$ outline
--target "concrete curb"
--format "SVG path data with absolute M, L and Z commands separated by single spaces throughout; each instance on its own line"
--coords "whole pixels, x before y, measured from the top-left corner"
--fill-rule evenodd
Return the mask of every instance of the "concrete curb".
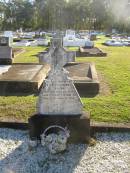
M 92 122 L 90 123 L 91 129 L 91 135 L 95 134 L 97 132 L 102 132 L 100 133 L 105 132 L 130 132 L 130 123 L 114 123 L 100 122 Z
M 90 125 L 91 123 L 90 127 L 91 125 L 91 134 L 93 134 L 97 132 L 130 132 L 130 123 L 112 123 L 112 124 L 104 122 L 91 122 Z M 0 128 L 8 128 L 15 129 L 24 130 L 28 130 L 28 123 L 20 122 L 0 122 Z
M 8 128 L 22 130 L 27 130 L 28 128 L 28 123 L 14 122 L 0 122 L 0 128 Z

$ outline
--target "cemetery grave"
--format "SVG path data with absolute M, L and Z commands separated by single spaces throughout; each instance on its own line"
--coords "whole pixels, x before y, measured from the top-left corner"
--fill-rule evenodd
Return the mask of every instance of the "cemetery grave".
M 99 93 L 99 82 L 97 74 L 95 67 L 95 65 L 90 63 L 74 63 L 75 61 L 75 52 L 73 51 L 69 51 L 65 48 L 61 46 L 60 46 L 59 50 L 60 50 L 62 57 L 59 57 L 59 64 L 61 60 L 63 62 L 62 66 L 63 66 L 69 71 L 69 75 L 72 79 L 73 80 L 76 87 L 81 97 L 82 96 L 90 95 L 95 95 Z M 52 43 L 52 44 L 47 51 L 42 52 L 38 55 L 39 61 L 40 64 L 45 63 L 52 64 L 53 62 L 52 53 L 53 55 L 54 49 L 53 45 L 55 40 L 55 38 Z M 62 45 L 62 43 L 59 44 Z
M 78 63 L 68 63 L 65 67 L 69 73 L 69 77 L 74 81 L 75 86 L 77 90 L 80 95 L 80 96 L 84 97 L 89 95 L 93 95 L 93 96 L 98 94 L 99 92 L 100 87 L 100 83 L 98 77 L 95 66 L 95 64 L 91 63 L 80 63 L 76 62 Z
M 89 48 L 85 47 L 81 47 L 80 46 L 79 51 L 76 52 L 76 57 L 106 57 L 107 55 L 107 53 L 103 52 L 100 48 L 96 47 Z
M 3 68 L 5 68 L 5 66 L 0 66 L 0 71 L 2 71 L 2 73 L 0 73 L 0 89 L 1 93 L 13 93 L 17 92 L 21 93 L 34 92 L 38 92 L 39 88 L 40 88 L 43 81 L 46 77 L 50 69 L 49 65 L 45 64 L 44 65 L 26 64 L 14 64 L 10 66 L 9 65 L 9 69 L 7 65 L 6 64 L 6 68 L 7 70 L 3 72 Z
M 55 1 L 50 0 L 42 1 L 27 0 L 19 1 L 12 0 L 0 1 L 0 106 L 0 173 L 130 173 L 130 39 L 128 35 L 130 34 L 130 0 L 125 0 L 121 2 L 108 0 L 102 2 L 97 0 L 75 1 L 67 0 Z M 107 41 L 107 36 L 112 38 Z M 111 34 L 105 36 L 106 32 Z
M 63 37 L 63 46 L 66 47 L 76 47 L 85 46 L 85 45 L 88 40 L 89 39 L 77 38 L 76 35 L 75 31 L 71 30 L 67 30 L 66 33 L 65 37 Z
M 46 131 L 50 128 L 52 131 L 47 135 L 52 135 L 49 137 L 52 137 L 52 141 L 47 141 L 49 142 L 48 146 L 51 153 L 57 153 L 65 150 L 66 149 L 66 145 L 68 141 L 67 139 L 64 139 L 67 134 L 67 138 L 69 137 L 69 141 L 73 143 L 89 142 L 90 136 L 90 120 L 89 113 L 85 112 L 83 112 L 83 106 L 79 95 L 73 83 L 72 79 L 68 77 L 69 72 L 63 68 L 64 64 L 64 55 L 62 54 L 61 47 L 57 44 L 51 56 L 52 59 L 51 64 L 51 69 L 47 79 L 45 80 L 45 84 L 42 88 L 40 92 L 36 108 L 36 114 L 29 118 L 29 131 L 31 140 L 32 140 L 30 144 L 32 147 L 32 143 L 36 142 L 37 144 L 37 140 L 40 139 L 42 144 L 46 143 L 46 135 L 45 131 Z M 57 127 L 60 128 L 60 133 L 64 131 L 65 134 L 61 138 L 60 141 L 56 138 L 61 135 L 54 131 Z M 70 131 L 70 135 L 65 133 L 68 133 Z M 62 149 L 58 148 L 60 147 L 64 147 Z M 68 129 L 67 132 L 65 126 Z M 59 144 L 61 140 L 61 145 L 59 145 Z M 63 141 L 65 140 L 65 143 Z M 53 140 L 54 137 L 54 142 Z
M 12 64 L 13 60 L 13 56 L 11 44 L 12 44 L 12 42 L 11 38 L 5 37 L 1 36 L 3 37 L 0 37 L 0 64 Z
M 130 52 L 129 48 L 125 47 L 120 48 L 108 47 L 102 46 L 102 42 L 108 38 L 103 37 L 95 42 L 96 46 L 102 49 L 106 52 L 108 52 L 108 59 L 97 59 L 93 56 L 91 61 L 95 62 L 98 73 L 101 77 L 102 82 L 102 86 L 105 90 L 103 92 L 99 91 L 99 94 L 95 97 L 87 99 L 83 97 L 81 98 L 84 104 L 84 110 L 88 110 L 92 112 L 91 116 L 92 120 L 98 121 L 113 122 L 129 122 L 129 81 L 128 83 L 129 75 L 128 71 L 129 67 L 129 56 Z M 26 96 L 18 93 L 19 97 L 12 96 L 6 97 L 4 92 L 3 96 L 0 96 L 0 106 L 1 108 L 0 117 L 6 119 L 6 117 L 15 119 L 15 118 L 23 121 L 27 121 L 28 117 L 35 111 L 35 108 L 30 105 L 35 105 L 36 100 L 38 96 L 30 95 Z M 38 60 L 36 56 L 39 52 L 43 51 L 44 47 L 27 47 L 25 52 L 19 55 L 14 59 L 15 63 L 38 63 Z M 78 57 L 77 60 L 79 62 L 88 62 L 91 60 L 86 58 Z M 107 83 L 107 89 L 110 92 L 107 92 L 105 86 Z M 71 48 L 74 52 L 77 48 Z M 120 80 L 122 76 L 124 80 Z M 22 104 L 22 107 L 18 106 Z
M 83 106 L 79 96 L 74 86 L 73 81 L 68 77 L 71 77 L 73 70 L 78 76 L 78 71 L 72 67 L 70 74 L 60 66 L 64 63 L 58 63 L 58 57 L 61 57 L 61 52 L 57 48 L 52 55 L 54 59 L 55 59 L 51 65 L 51 70 L 46 80 L 46 84 L 42 88 L 39 95 L 38 100 L 36 107 L 36 114 L 29 119 L 29 126 L 30 136 L 32 140 L 30 142 L 27 135 L 28 131 L 20 131 L 5 129 L 0 129 L 1 135 L 0 139 L 1 143 L 0 143 L 2 150 L 0 150 L 0 157 L 1 161 L 0 165 L 0 169 L 2 173 L 11 171 L 19 173 L 22 171 L 25 172 L 54 172 L 56 171 L 65 173 L 67 172 L 72 173 L 89 172 L 106 172 L 104 171 L 116 173 L 117 172 L 121 173 L 124 172 L 129 172 L 129 145 L 130 135 L 127 133 L 110 133 L 112 134 L 104 133 L 97 133 L 95 134 L 97 141 L 96 145 L 92 147 L 90 145 L 86 145 L 86 141 L 90 139 L 90 124 L 89 113 L 83 114 Z M 65 125 L 67 124 L 68 131 L 70 131 L 70 135 L 67 139 L 67 145 L 65 137 L 63 133 L 59 134 L 56 130 L 62 126 L 64 130 Z M 63 138 L 58 138 L 58 147 L 56 141 L 50 145 L 51 140 L 45 145 L 46 142 L 45 139 L 47 136 L 55 139 L 57 136 L 48 136 L 52 134 L 60 135 L 58 136 Z M 81 75 L 86 74 L 82 70 L 84 63 L 75 63 L 74 62 L 75 66 L 80 64 Z M 55 148 L 59 154 L 52 155 L 52 153 L 55 153 Z M 41 139 L 41 145 L 39 140 L 40 134 L 42 134 Z M 61 142 L 65 142 L 66 146 L 60 144 Z M 83 143 L 76 145 L 68 143 L 78 143 Z M 59 151 L 63 151 L 66 150 L 64 153 L 59 153 Z M 49 131 L 48 125 L 49 126 L 51 131 Z M 2 69 L 5 71 L 9 69 Z M 71 68 L 71 63 L 69 65 Z

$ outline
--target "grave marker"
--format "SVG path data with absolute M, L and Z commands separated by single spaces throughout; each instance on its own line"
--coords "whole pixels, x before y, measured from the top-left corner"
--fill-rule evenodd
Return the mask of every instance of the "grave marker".
M 54 126 L 68 127 L 70 134 L 69 142 L 75 143 L 78 142 L 80 143 L 89 141 L 90 137 L 90 122 L 89 115 L 88 113 L 84 113 L 82 112 L 83 106 L 79 96 L 72 81 L 68 76 L 67 71 L 63 68 L 64 60 L 64 55 L 61 49 L 57 46 L 54 50 L 51 57 L 52 57 L 51 66 L 52 66 L 51 71 L 46 81 L 46 83 L 41 90 L 37 104 L 37 113 L 30 118 L 29 121 L 29 131 L 31 140 L 35 140 L 39 139 L 41 134 L 49 127 Z
M 8 37 L 0 37 L 0 64 L 4 65 L 8 64 L 12 64 L 12 56 L 13 58 L 12 51 L 12 47 L 10 47 L 11 43 L 10 38 Z
M 57 57 L 60 59 L 57 61 L 61 62 L 62 60 L 62 67 L 68 63 L 71 62 L 75 62 L 76 52 L 72 51 L 68 51 L 60 45 L 62 45 L 61 41 L 62 43 L 61 39 L 56 38 L 58 39 L 53 39 L 52 45 L 50 47 L 48 51 L 40 53 L 39 56 L 39 63 L 47 63 L 51 65 L 53 64 L 53 59 L 52 54 L 53 54 L 55 49 L 57 48 L 61 53 L 62 54 L 61 57 Z

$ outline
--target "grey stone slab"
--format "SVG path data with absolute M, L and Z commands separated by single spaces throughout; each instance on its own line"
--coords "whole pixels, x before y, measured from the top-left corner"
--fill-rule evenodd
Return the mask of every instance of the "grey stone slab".
M 45 87 L 42 88 L 40 93 L 37 105 L 37 112 L 40 114 L 47 115 L 51 114 L 56 115 L 68 115 L 66 114 L 74 115 L 78 115 L 82 113 L 82 103 L 79 96 L 77 91 L 72 81 L 72 80 L 67 77 L 68 72 L 67 72 L 63 69 L 58 68 L 54 68 L 50 73 L 47 80 L 45 82 Z
M 12 57 L 12 48 L 7 46 L 0 46 L 0 59 L 11 59 Z
M 48 73 L 50 70 L 50 66 L 46 64 L 42 65 L 35 65 L 30 64 L 28 65 L 18 64 L 14 64 L 16 65 L 7 66 L 9 65 L 3 67 L 7 69 L 6 70 L 2 72 L 2 66 L 0 66 L 1 71 L 0 76 L 0 87 L 1 93 L 3 90 L 3 93 L 8 92 L 34 92 L 38 91 L 41 86 L 41 85 L 45 79 L 48 74 Z
M 0 46 L 9 46 L 10 47 L 11 46 L 13 42 L 13 38 L 10 37 L 0 36 Z

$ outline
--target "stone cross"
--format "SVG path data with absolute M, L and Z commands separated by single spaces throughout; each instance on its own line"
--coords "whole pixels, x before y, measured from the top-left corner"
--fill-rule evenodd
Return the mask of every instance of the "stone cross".
M 62 42 L 61 39 L 54 39 L 51 46 L 50 47 L 48 51 L 49 52 L 44 52 L 39 55 L 39 62 L 41 63 L 45 63 L 43 62 L 50 64 L 53 68 L 56 64 L 57 63 L 61 66 L 63 67 L 65 65 L 69 62 L 75 62 L 76 53 L 73 51 L 66 51 L 64 47 L 63 49 L 61 42 Z M 56 55 L 55 57 L 55 52 L 57 52 Z

